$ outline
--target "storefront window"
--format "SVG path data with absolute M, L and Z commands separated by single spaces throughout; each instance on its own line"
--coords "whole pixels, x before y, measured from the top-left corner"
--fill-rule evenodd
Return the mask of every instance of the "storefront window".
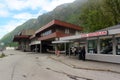
M 62 44 L 57 44 L 57 49 L 61 51 L 64 51 L 65 48 L 64 43 L 60 43 Z
M 117 40 L 116 50 L 116 54 L 119 55 L 120 55 L 120 38 L 115 39 Z
M 103 54 L 113 54 L 112 51 L 113 51 L 112 47 L 113 43 L 112 45 L 112 39 L 108 38 L 103 38 L 105 39 L 100 39 L 100 53 Z
M 88 53 L 97 53 L 97 40 L 88 40 Z

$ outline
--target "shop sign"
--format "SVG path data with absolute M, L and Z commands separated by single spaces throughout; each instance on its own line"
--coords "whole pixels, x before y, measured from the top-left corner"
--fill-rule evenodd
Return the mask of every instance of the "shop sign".
M 85 34 L 81 34 L 81 36 L 82 38 L 89 37 L 102 36 L 107 35 L 109 33 L 106 31 L 99 31 L 101 32 L 97 32 Z

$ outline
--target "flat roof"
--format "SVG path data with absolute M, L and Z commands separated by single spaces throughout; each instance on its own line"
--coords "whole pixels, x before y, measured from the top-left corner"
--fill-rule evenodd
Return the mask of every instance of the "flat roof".
M 83 30 L 83 28 L 79 26 L 69 23 L 58 20 L 53 20 L 47 24 L 39 29 L 39 30 L 36 31 L 35 34 L 39 33 L 44 30 L 54 25 L 58 25 L 64 27 L 73 29 L 78 30 Z
M 60 37 L 69 36 L 69 34 L 65 34 L 61 32 L 57 31 L 59 32 L 55 32 L 46 36 L 44 36 L 37 39 L 40 40 L 46 40 L 56 38 Z
M 32 39 L 36 37 L 35 34 L 31 36 L 30 39 Z
M 88 33 L 84 33 L 77 35 L 69 36 L 65 37 L 61 37 L 60 40 L 72 40 L 84 38 L 92 37 L 103 36 L 108 35 L 108 31 L 100 31 L 96 32 Z
M 68 43 L 72 41 L 64 41 L 60 40 L 58 41 L 52 41 L 53 44 L 62 43 Z
M 32 45 L 41 44 L 41 41 L 33 41 L 28 45 Z
M 120 29 L 120 24 L 117 25 L 116 25 L 109 27 L 108 27 L 97 31 L 104 31 L 107 30 L 105 31 L 115 29 Z
M 28 35 L 15 35 L 13 39 L 13 41 L 18 41 L 22 39 L 29 39 L 31 37 Z
M 112 34 L 120 34 L 120 24 L 110 27 L 99 30 L 95 32 L 87 33 L 83 33 L 79 35 L 68 36 L 66 37 L 61 37 L 60 40 L 72 40 L 84 38 L 93 37 L 100 36 L 104 36 Z

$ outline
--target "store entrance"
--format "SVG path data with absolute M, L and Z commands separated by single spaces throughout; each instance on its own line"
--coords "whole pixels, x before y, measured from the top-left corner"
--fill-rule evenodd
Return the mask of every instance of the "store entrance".
M 40 44 L 33 44 L 35 45 L 31 45 L 30 48 L 32 52 L 40 52 Z
M 42 41 L 42 53 L 47 53 L 49 49 L 50 50 L 53 50 L 53 46 L 51 42 L 53 41 Z

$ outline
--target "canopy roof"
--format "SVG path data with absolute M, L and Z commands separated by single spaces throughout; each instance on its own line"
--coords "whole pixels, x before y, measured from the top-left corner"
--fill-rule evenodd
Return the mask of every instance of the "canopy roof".
M 14 35 L 13 41 L 15 42 L 16 41 L 25 40 L 29 40 L 30 36 L 28 35 L 16 35 L 15 37 Z
M 83 30 L 83 28 L 79 26 L 75 25 L 65 22 L 58 20 L 53 20 L 47 24 L 46 25 L 42 27 L 34 33 L 37 33 L 35 34 L 39 33 L 44 30 L 55 25 L 58 25 L 63 27 L 70 28 L 76 30 L 81 30 L 79 31 Z
M 72 41 L 53 41 L 51 42 L 55 44 L 56 43 L 68 43 Z

